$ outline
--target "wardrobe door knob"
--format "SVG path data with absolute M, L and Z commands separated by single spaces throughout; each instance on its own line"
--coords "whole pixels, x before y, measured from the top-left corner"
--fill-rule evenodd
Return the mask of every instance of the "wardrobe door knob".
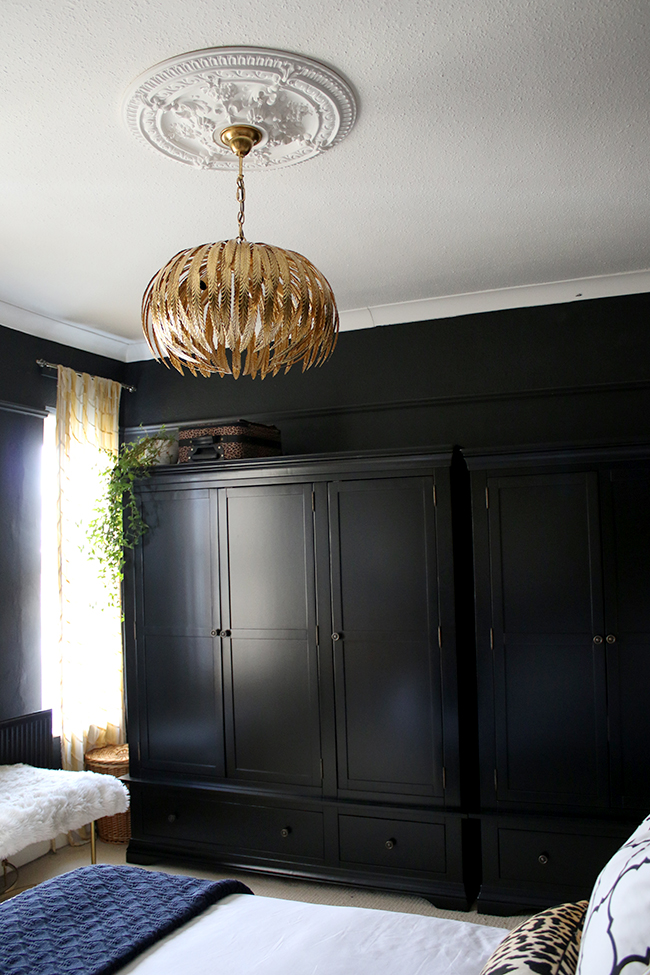
M 223 629 L 225 630 L 221 630 L 220 635 L 223 637 L 230 637 L 231 635 L 231 630 L 227 629 Z
M 541 853 L 538 857 L 538 861 L 540 865 L 547 865 L 549 861 L 549 856 L 545 853 Z
M 220 635 L 220 630 L 216 629 L 212 629 L 210 634 L 212 637 L 216 637 Z
M 290 835 L 291 831 L 291 827 L 285 827 L 281 829 L 280 833 L 283 838 L 287 838 Z
M 385 841 L 385 847 L 387 850 L 391 850 L 395 847 L 396 843 L 396 839 L 389 839 Z
M 331 637 L 332 641 L 339 641 L 340 639 L 341 638 L 339 633 L 335 632 L 336 633 L 332 633 Z
M 608 644 L 612 644 L 616 642 L 616 636 L 612 634 L 608 634 L 606 637 L 606 641 Z
M 593 638 L 593 643 L 596 644 L 602 644 L 603 642 L 603 637 L 600 635 L 595 635 Z

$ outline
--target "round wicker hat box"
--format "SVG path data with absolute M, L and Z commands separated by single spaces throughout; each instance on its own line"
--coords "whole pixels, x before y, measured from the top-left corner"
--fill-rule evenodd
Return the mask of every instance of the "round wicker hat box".
M 85 767 L 89 771 L 105 774 L 110 774 L 120 778 L 129 773 L 129 747 L 127 743 L 123 745 L 109 745 L 93 749 L 85 754 Z M 111 843 L 127 843 L 131 835 L 130 809 L 125 812 L 100 818 L 96 821 L 98 834 L 103 841 Z

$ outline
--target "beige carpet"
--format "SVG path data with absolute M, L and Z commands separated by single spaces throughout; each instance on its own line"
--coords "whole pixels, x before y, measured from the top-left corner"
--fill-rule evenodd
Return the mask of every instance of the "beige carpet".
M 220 879 L 234 877 L 243 881 L 258 895 L 314 903 L 353 906 L 461 920 L 498 927 L 513 928 L 524 918 L 519 916 L 504 918 L 478 914 L 475 910 L 468 912 L 456 912 L 438 909 L 422 898 L 408 894 L 402 894 L 281 878 L 258 874 L 232 871 L 222 872 L 210 869 L 199 869 L 185 866 L 179 867 L 165 863 L 148 868 L 209 879 Z M 18 882 L 12 894 L 60 874 L 90 863 L 89 846 L 63 847 L 56 853 L 50 853 L 20 868 Z M 121 844 L 109 844 L 97 840 L 97 859 L 99 863 L 126 864 L 126 846 Z

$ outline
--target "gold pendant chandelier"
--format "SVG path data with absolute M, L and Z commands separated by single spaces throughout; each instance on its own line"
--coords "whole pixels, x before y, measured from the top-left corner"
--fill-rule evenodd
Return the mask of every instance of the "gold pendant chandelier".
M 151 279 L 142 300 L 142 323 L 145 337 L 156 359 L 168 360 L 181 374 L 186 366 L 192 374 L 247 375 L 265 377 L 302 361 L 302 370 L 323 363 L 333 351 L 338 334 L 339 320 L 335 299 L 329 283 L 310 261 L 298 253 L 262 243 L 251 243 L 244 238 L 245 198 L 243 159 L 260 140 L 263 133 L 253 125 L 233 125 L 221 131 L 221 141 L 239 157 L 237 188 L 239 234 L 235 239 L 202 245 L 179 252 Z

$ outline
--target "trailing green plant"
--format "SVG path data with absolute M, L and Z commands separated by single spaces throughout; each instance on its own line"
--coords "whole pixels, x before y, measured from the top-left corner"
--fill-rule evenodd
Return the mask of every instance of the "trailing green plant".
M 104 497 L 96 509 L 96 516 L 87 527 L 88 554 L 100 563 L 99 575 L 111 584 L 111 603 L 119 602 L 119 592 L 126 561 L 126 552 L 134 548 L 148 528 L 139 509 L 135 492 L 135 482 L 150 475 L 152 469 L 156 464 L 163 448 L 161 441 L 171 442 L 175 438 L 162 429 L 158 434 L 145 436 L 138 441 L 123 443 L 116 454 L 106 451 L 111 461 L 102 473 L 106 486 Z

